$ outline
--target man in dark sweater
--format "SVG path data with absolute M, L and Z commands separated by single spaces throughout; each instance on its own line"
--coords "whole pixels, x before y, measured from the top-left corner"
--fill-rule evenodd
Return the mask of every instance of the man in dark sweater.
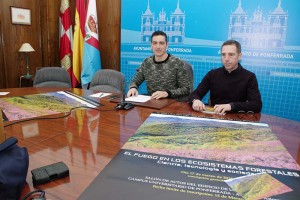
M 255 74 L 243 68 L 239 62 L 242 56 L 240 43 L 234 40 L 228 40 L 223 43 L 221 49 L 223 66 L 219 68 L 210 70 L 202 80 L 195 91 L 193 91 L 189 97 L 189 103 L 195 111 L 201 111 L 205 110 L 205 105 L 201 100 L 210 90 L 210 98 L 211 106 L 214 106 L 214 112 L 218 114 L 224 114 L 228 111 L 236 112 L 241 111 L 245 111 L 260 112 L 262 108 L 262 102 L 260 92 L 259 92 L 257 80 Z
M 144 60 L 140 67 L 138 72 L 131 82 L 129 86 L 129 90 L 127 94 L 128 97 L 138 95 L 138 87 L 146 80 L 147 90 L 152 99 L 172 98 L 178 101 L 187 101 L 190 93 L 190 89 L 188 75 L 186 70 L 184 66 L 184 62 L 180 59 L 174 56 L 167 53 L 166 51 L 168 47 L 167 36 L 164 32 L 160 31 L 156 31 L 152 34 L 151 41 L 151 45 L 154 55 L 149 57 Z

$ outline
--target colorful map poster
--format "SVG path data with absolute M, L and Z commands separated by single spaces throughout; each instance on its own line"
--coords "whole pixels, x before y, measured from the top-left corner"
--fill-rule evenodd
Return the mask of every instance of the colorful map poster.
M 61 113 L 65 112 L 69 112 L 72 108 L 81 106 L 96 107 L 85 101 L 81 98 L 78 98 L 70 93 L 65 92 L 61 91 L 62 92 L 55 92 L 39 94 L 20 96 L 4 98 L 0 98 L 0 108 L 2 109 L 5 116 L 6 120 L 11 121 L 37 117 L 48 115 Z
M 295 200 L 300 198 L 300 167 L 273 133 L 267 124 L 220 120 L 158 114 L 151 114 L 143 124 L 122 148 L 117 155 L 96 178 L 92 184 L 86 189 L 79 199 L 93 199 L 97 197 L 108 200 L 135 199 L 170 199 L 174 200 L 191 199 L 211 200 L 216 199 L 270 199 Z

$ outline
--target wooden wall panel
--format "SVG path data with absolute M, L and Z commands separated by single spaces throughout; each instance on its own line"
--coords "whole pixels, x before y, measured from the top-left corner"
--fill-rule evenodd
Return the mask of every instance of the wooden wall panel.
M 60 4 L 60 0 L 48 0 L 41 2 L 41 6 L 40 15 L 42 20 L 41 21 L 41 26 L 42 31 L 41 33 L 42 37 L 41 45 L 43 53 L 42 60 L 43 67 L 48 66 L 60 66 L 59 47 L 59 24 Z
M 100 49 L 102 64 L 102 68 L 106 68 L 113 69 L 120 71 L 120 24 L 121 4 L 121 0 L 114 0 L 110 1 L 104 0 L 99 0 L 97 6 L 99 26 L 99 33 Z
M 5 77 L 6 77 L 4 68 L 4 64 L 3 49 L 3 42 L 2 38 L 3 35 L 1 23 L 2 23 L 1 20 L 2 20 L 1 15 L 2 12 L 0 12 L 0 88 L 6 88 Z
M 60 66 L 59 49 L 59 24 L 60 0 L 4 0 L 0 2 L 0 73 L 0 88 L 19 87 L 19 77 L 26 73 L 25 59 L 24 55 L 18 52 L 23 42 L 29 42 L 35 50 L 35 52 L 30 53 L 30 66 L 31 74 L 35 74 L 36 67 L 55 66 Z M 120 18 L 121 0 L 96 0 L 97 6 L 99 29 L 99 36 L 102 67 L 111 69 L 120 70 Z M 20 25 L 11 25 L 10 6 L 12 6 L 30 9 L 32 22 L 30 26 Z M 76 0 L 70 0 L 71 16 L 74 29 L 74 20 Z
M 2 44 L 3 50 L 4 66 L 3 66 L 5 73 L 5 87 L 17 87 L 19 83 L 19 76 L 26 74 L 26 66 L 25 57 L 23 53 L 18 52 L 23 42 L 29 42 L 36 51 L 29 54 L 29 59 L 31 74 L 35 71 L 35 66 L 41 65 L 41 56 L 40 41 L 41 37 L 39 33 L 41 32 L 40 26 L 39 9 L 39 0 L 25 0 L 21 1 L 15 0 L 9 0 L 5 1 L 0 1 L 1 13 L 1 20 L 2 38 L 3 42 Z M 26 8 L 31 10 L 31 25 L 17 25 L 11 23 L 11 16 L 10 7 L 12 6 Z

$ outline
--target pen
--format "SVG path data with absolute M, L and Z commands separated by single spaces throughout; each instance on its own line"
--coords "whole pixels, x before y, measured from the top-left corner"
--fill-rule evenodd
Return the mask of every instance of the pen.
M 99 96 L 100 99 L 103 95 L 103 94 L 102 92 Z

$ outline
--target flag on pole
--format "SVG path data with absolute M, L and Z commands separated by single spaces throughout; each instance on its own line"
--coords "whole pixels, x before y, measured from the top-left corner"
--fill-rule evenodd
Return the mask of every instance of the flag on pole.
M 72 80 L 73 71 L 72 66 L 72 51 L 73 35 L 71 18 L 70 11 L 70 7 L 69 0 L 61 0 L 60 11 L 59 25 L 60 39 L 59 43 L 60 55 L 60 59 L 61 67 L 65 68 L 68 72 L 70 76 L 71 80 Z
M 97 16 L 96 1 L 94 0 L 89 0 L 86 18 L 85 26 L 85 30 L 86 34 L 84 42 L 84 53 L 83 60 L 81 77 L 81 81 L 82 85 L 84 85 L 90 83 L 95 73 L 101 68 L 100 53 L 99 49 L 98 24 Z
M 80 86 L 81 80 L 82 63 L 83 51 L 84 44 L 85 32 L 84 28 L 86 16 L 85 4 L 84 0 L 76 0 L 75 21 L 74 33 L 73 54 L 73 67 L 72 86 L 76 87 Z

